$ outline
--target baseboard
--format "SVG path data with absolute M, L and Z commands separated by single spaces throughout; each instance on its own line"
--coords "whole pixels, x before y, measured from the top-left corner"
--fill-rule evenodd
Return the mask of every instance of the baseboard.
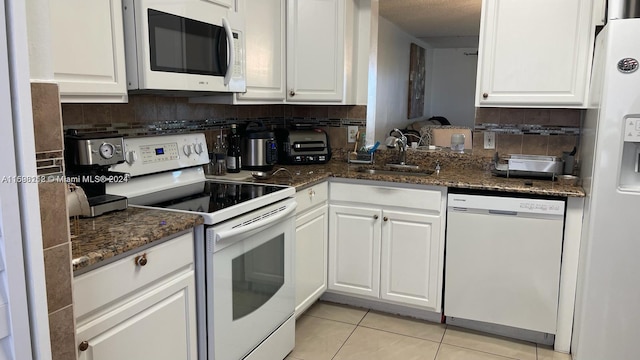
M 546 333 L 500 325 L 452 317 L 447 316 L 445 322 L 446 324 L 497 335 L 525 341 L 533 342 L 538 344 L 549 345 L 554 345 L 555 335 Z
M 325 292 L 320 298 L 320 300 L 359 307 L 387 313 L 400 315 L 433 322 L 440 323 L 442 322 L 442 317 L 440 313 L 408 307 L 403 305 L 396 305 L 369 299 L 365 299 L 329 292 Z

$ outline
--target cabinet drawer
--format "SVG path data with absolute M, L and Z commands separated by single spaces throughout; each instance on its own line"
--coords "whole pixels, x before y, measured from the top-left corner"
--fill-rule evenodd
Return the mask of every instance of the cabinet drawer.
M 327 201 L 328 197 L 328 182 L 324 182 L 301 190 L 296 193 L 296 197 L 297 205 L 296 214 L 299 214 L 315 206 L 323 203 Z
M 193 249 L 193 231 L 176 238 L 136 253 L 117 261 L 98 268 L 85 274 L 81 275 L 73 279 L 74 305 L 74 312 L 77 319 L 109 303 L 172 274 L 185 269 L 193 269 L 194 256 Z M 147 260 L 146 264 L 142 266 L 136 263 L 136 257 L 144 254 Z
M 441 208 L 442 192 L 438 190 L 426 189 L 409 189 L 385 186 L 366 185 L 339 183 L 331 183 L 331 202 L 335 201 L 358 202 L 372 205 L 389 206 L 394 206 L 424 210 L 438 211 L 439 212 Z

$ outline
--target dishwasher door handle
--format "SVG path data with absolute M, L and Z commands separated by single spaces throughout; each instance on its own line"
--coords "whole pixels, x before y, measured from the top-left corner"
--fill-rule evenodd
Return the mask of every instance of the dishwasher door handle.
M 518 212 L 517 211 L 513 211 L 495 210 L 488 210 L 488 211 L 489 214 L 498 215 L 518 216 Z

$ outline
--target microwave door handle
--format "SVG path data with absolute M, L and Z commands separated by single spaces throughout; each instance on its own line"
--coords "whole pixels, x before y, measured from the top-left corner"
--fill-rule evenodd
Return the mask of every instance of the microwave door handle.
M 233 39 L 233 33 L 231 29 L 230 25 L 227 19 L 223 17 L 222 22 L 227 37 L 227 41 L 229 49 L 227 70 L 224 79 L 224 85 L 226 86 L 230 83 L 233 70 L 233 66 L 235 62 L 235 47 Z
M 289 215 L 295 210 L 297 206 L 297 202 L 292 202 L 284 209 L 283 209 L 277 213 L 246 225 L 222 231 L 215 233 L 214 238 L 216 243 L 237 235 L 242 233 L 252 231 L 260 228 L 264 226 L 270 225 L 279 220 Z

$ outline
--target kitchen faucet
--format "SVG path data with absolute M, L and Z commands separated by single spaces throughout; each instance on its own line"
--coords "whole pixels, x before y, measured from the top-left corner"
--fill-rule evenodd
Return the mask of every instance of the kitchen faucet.
M 400 153 L 399 161 L 400 165 L 405 165 L 406 159 L 407 138 L 398 128 L 394 128 L 391 132 L 389 137 L 385 141 L 387 147 L 392 148 L 398 148 Z M 398 133 L 401 137 L 392 136 L 393 133 Z

